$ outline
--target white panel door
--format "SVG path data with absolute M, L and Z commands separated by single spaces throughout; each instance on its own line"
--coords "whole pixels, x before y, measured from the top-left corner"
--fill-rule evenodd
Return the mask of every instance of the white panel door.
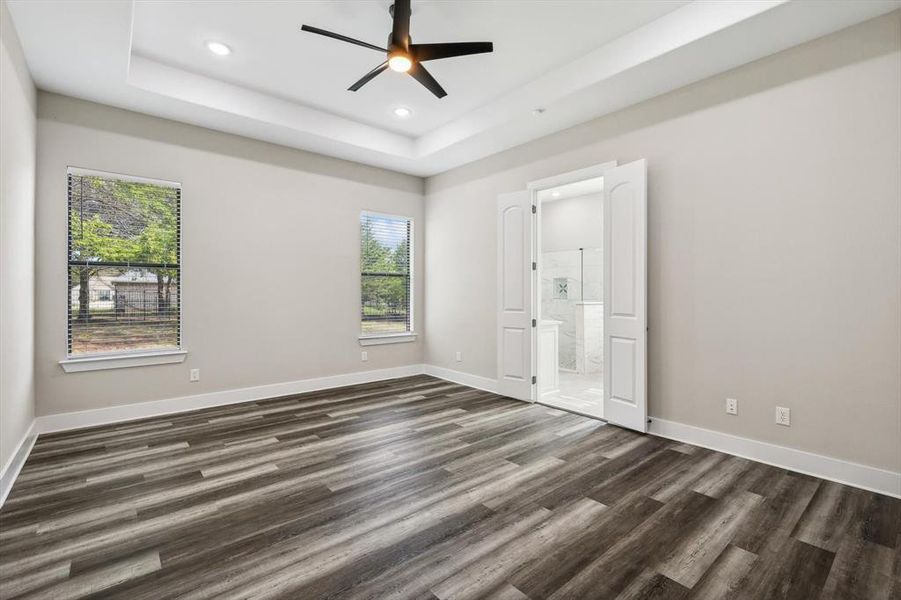
M 532 222 L 531 201 L 531 191 L 523 191 L 499 195 L 497 212 L 498 242 L 497 339 L 498 393 L 522 400 L 531 400 L 532 383 L 531 379 L 532 319 L 531 300 L 532 296 L 531 243 Z
M 646 161 L 643 159 L 607 170 L 604 175 L 604 373 L 604 416 L 609 422 L 643 432 L 647 432 L 647 184 Z

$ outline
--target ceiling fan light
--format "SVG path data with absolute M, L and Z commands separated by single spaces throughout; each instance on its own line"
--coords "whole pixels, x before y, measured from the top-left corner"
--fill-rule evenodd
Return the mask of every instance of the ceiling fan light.
M 397 72 L 408 72 L 412 66 L 412 61 L 407 55 L 401 54 L 394 54 L 389 57 L 388 62 L 389 68 Z

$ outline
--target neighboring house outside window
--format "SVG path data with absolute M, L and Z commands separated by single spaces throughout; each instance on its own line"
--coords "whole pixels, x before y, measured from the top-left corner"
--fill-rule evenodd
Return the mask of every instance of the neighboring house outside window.
M 361 241 L 361 338 L 372 337 L 411 334 L 413 330 L 412 266 L 413 262 L 413 222 L 411 218 L 363 212 L 360 217 Z
M 123 353 L 180 348 L 180 274 L 180 208 L 181 192 L 178 184 L 120 175 L 70 168 L 68 174 L 68 356 Z

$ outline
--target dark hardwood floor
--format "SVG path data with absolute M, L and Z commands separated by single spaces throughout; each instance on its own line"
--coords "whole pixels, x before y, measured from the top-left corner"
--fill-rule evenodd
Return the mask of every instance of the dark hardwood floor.
M 575 415 L 514 401 L 426 376 L 413 377 L 40 437 L 0 515 L 0 597 L 5 598 L 378 598 L 479 598 L 868 599 L 901 598 L 901 501 L 700 448 L 629 432 Z

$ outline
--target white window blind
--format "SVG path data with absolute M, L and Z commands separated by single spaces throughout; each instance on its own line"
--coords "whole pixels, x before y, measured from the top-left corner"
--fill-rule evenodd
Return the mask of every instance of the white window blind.
M 411 283 L 413 222 L 410 218 L 382 215 L 363 212 L 360 217 L 361 239 L 361 330 L 362 336 L 373 336 L 397 334 L 412 332 L 412 290 Z
M 180 185 L 79 169 L 68 169 L 68 355 L 73 356 L 180 348 Z

